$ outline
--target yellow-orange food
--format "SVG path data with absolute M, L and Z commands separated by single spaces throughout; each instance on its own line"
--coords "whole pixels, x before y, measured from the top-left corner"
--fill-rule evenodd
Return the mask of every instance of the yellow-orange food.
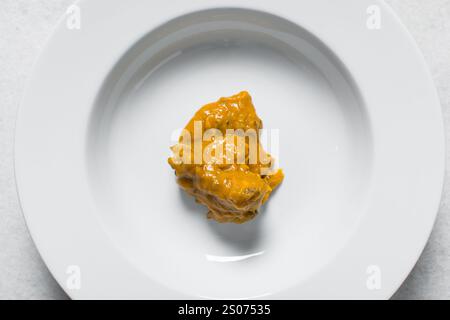
M 253 130 L 257 132 L 255 138 L 260 149 L 259 154 L 266 156 L 266 161 L 260 161 L 261 155 L 256 163 L 249 158 L 250 140 L 245 138 L 245 160 L 241 156 L 242 161 L 237 161 L 239 154 L 237 144 L 239 133 L 233 133 L 230 140 L 224 141 L 216 140 L 215 148 L 224 147 L 225 152 L 217 153 L 208 161 L 200 163 L 194 163 L 194 148 L 183 149 L 191 153 L 192 162 L 188 163 L 180 162 L 173 156 L 167 161 L 175 171 L 178 184 L 189 194 L 195 197 L 196 201 L 208 207 L 208 218 L 221 222 L 243 223 L 250 220 L 256 216 L 260 207 L 269 197 L 271 193 L 282 181 L 284 177 L 281 169 L 275 171 L 271 169 L 273 160 L 268 154 L 263 151 L 259 140 L 259 129 L 262 129 L 262 121 L 257 115 L 250 96 L 247 92 L 243 91 L 231 97 L 221 98 L 216 102 L 205 105 L 196 112 L 185 128 L 190 134 L 191 139 L 189 143 L 194 146 L 195 140 L 195 122 L 201 123 L 202 134 L 209 129 L 217 129 L 226 137 L 230 129 Z M 184 148 L 186 143 L 181 136 L 179 142 L 172 150 L 179 150 Z M 202 149 L 212 142 L 201 139 Z

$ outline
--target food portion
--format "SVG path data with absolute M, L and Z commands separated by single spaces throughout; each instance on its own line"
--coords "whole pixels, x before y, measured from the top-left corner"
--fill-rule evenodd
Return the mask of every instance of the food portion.
M 208 207 L 208 218 L 221 222 L 243 223 L 252 219 L 256 216 L 262 204 L 266 202 L 272 192 L 282 181 L 284 177 L 282 169 L 272 170 L 274 159 L 264 151 L 260 141 L 260 130 L 263 126 L 262 121 L 257 115 L 250 95 L 244 91 L 230 97 L 221 98 L 216 102 L 208 104 L 199 109 L 183 130 L 177 145 L 171 147 L 174 154 L 168 161 L 175 172 L 178 184 L 189 194 L 195 197 L 196 201 Z

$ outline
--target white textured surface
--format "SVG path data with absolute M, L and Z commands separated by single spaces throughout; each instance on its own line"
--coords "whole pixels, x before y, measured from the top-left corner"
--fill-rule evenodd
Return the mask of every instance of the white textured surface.
M 44 43 L 59 18 L 73 0 L 0 0 L 0 248 L 0 299 L 52 299 L 67 298 L 50 274 L 38 254 L 27 231 L 21 212 L 15 188 L 13 168 L 13 145 L 15 116 L 27 78 L 31 71 L 32 65 Z M 433 75 L 441 100 L 445 120 L 447 127 L 450 120 L 450 0 L 387 0 L 413 35 L 422 51 Z M 448 193 L 450 186 L 449 174 L 447 174 L 441 205 L 435 227 L 425 250 L 413 271 L 395 296 L 395 298 L 405 299 L 418 298 L 450 299 L 450 197 Z M 449 142 L 450 134 L 446 135 Z

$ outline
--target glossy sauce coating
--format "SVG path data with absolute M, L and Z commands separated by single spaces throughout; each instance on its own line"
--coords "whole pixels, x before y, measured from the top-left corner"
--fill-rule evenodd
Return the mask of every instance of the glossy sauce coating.
M 273 159 L 263 150 L 259 140 L 259 130 L 263 127 L 261 119 L 257 115 L 250 96 L 247 92 L 243 91 L 231 97 L 221 98 L 216 102 L 205 105 L 196 112 L 185 128 L 189 136 L 181 136 L 178 144 L 172 147 L 173 152 L 179 151 L 179 155 L 169 158 L 168 162 L 175 171 L 178 184 L 189 194 L 195 197 L 196 201 L 208 207 L 208 218 L 221 222 L 243 223 L 250 220 L 256 216 L 260 207 L 269 197 L 271 193 L 282 181 L 284 177 L 282 170 L 272 171 Z M 204 151 L 209 149 L 211 157 L 202 156 L 202 163 L 194 163 L 196 142 Z M 223 139 L 214 136 L 206 140 L 204 135 L 208 130 L 223 135 Z M 258 151 L 256 161 L 250 150 L 254 150 L 255 140 Z M 195 136 L 201 126 L 202 137 Z M 190 153 L 190 157 L 181 159 L 184 153 Z M 186 147 L 186 141 L 190 143 L 190 147 Z M 242 133 L 249 133 L 246 137 Z

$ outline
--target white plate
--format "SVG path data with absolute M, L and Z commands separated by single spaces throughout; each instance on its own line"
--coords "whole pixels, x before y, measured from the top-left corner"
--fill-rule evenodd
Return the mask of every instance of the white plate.
M 81 30 L 68 29 L 63 19 L 38 62 L 18 116 L 16 142 L 16 174 L 21 203 L 34 241 L 53 275 L 72 298 L 389 298 L 404 280 L 423 249 L 435 219 L 444 173 L 444 142 L 440 105 L 426 66 L 411 38 L 385 4 L 375 0 L 257 1 L 123 1 L 80 1 Z M 279 159 L 287 178 L 256 219 L 244 225 L 219 224 L 205 219 L 205 210 L 180 191 L 167 160 L 174 130 L 182 127 L 200 105 L 248 89 L 266 128 L 280 130 Z M 366 21 L 379 8 L 382 29 L 370 29 Z M 81 270 L 80 287 L 73 280 Z

